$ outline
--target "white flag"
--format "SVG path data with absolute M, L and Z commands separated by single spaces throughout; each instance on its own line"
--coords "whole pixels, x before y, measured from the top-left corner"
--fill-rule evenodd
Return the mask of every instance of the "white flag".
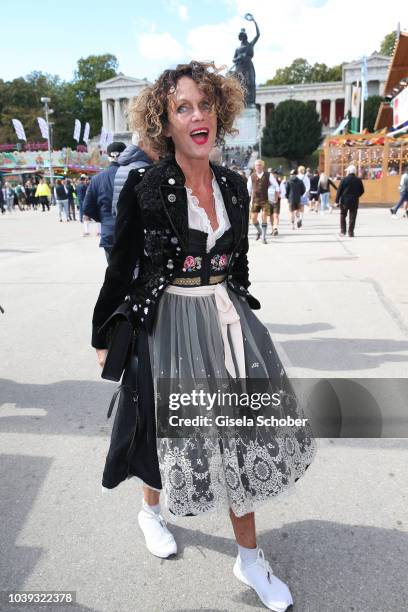
M 75 119 L 75 125 L 74 129 L 73 138 L 74 139 L 78 142 L 79 142 L 81 129 L 81 122 L 77 119 Z
M 41 134 L 43 138 L 48 140 L 49 136 L 48 129 L 48 125 L 44 118 L 40 117 L 37 118 L 37 119 L 41 133 Z
M 105 146 L 107 138 L 107 134 L 106 130 L 102 127 L 100 137 L 99 145 L 102 150 Z
M 91 125 L 87 122 L 85 125 L 83 137 L 83 141 L 87 144 L 89 140 L 90 126 Z
M 12 122 L 18 139 L 27 141 L 23 125 L 22 124 L 18 119 L 12 119 Z

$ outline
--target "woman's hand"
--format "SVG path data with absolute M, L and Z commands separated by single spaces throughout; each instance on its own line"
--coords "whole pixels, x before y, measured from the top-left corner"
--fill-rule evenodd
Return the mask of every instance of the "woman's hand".
M 96 349 L 97 358 L 100 366 L 103 368 L 106 360 L 106 358 L 108 351 L 107 349 Z

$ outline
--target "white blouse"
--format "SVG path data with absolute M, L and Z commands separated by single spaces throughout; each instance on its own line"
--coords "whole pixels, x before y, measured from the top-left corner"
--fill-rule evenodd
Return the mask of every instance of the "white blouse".
M 215 206 L 216 215 L 218 223 L 217 230 L 213 230 L 209 219 L 204 209 L 199 206 L 199 201 L 197 197 L 192 194 L 192 189 L 186 187 L 188 207 L 188 216 L 189 228 L 207 233 L 207 245 L 206 247 L 207 253 L 212 249 L 216 242 L 231 226 L 220 189 L 213 174 L 212 184 Z

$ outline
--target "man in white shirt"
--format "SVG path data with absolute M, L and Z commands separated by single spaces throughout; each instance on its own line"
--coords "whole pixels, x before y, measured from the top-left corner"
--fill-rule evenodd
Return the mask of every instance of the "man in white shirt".
M 263 240 L 263 244 L 267 244 L 266 236 L 267 228 L 267 219 L 271 212 L 271 205 L 268 198 L 268 190 L 273 187 L 276 199 L 279 190 L 279 186 L 276 180 L 271 173 L 264 171 L 264 161 L 258 158 L 255 162 L 254 170 L 249 177 L 247 183 L 248 192 L 251 198 L 251 220 L 257 232 L 256 241 L 262 236 Z M 258 219 L 258 214 L 262 209 L 262 231 Z

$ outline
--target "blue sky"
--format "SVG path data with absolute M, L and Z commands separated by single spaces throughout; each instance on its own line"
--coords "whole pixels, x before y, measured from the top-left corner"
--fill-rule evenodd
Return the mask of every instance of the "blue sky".
M 371 0 L 284 0 L 196 0 L 65 0 L 42 0 L 39 4 L 28 0 L 9 2 L 2 0 L 0 4 L 0 49 L 1 57 L 0 78 L 7 80 L 39 70 L 71 79 L 78 59 L 87 55 L 110 52 L 117 56 L 122 72 L 131 76 L 152 79 L 164 68 L 185 60 L 196 59 L 214 59 L 216 63 L 230 66 L 240 28 L 246 27 L 250 36 L 254 36 L 254 26 L 243 19 L 245 12 L 252 12 L 260 24 L 261 36 L 255 50 L 255 66 L 259 83 L 274 75 L 277 67 L 286 65 L 297 57 L 305 57 L 310 61 L 323 61 L 330 65 L 346 60 L 350 61 L 378 49 L 383 36 L 390 31 L 406 16 L 405 0 L 394 0 L 381 15 L 374 10 Z

